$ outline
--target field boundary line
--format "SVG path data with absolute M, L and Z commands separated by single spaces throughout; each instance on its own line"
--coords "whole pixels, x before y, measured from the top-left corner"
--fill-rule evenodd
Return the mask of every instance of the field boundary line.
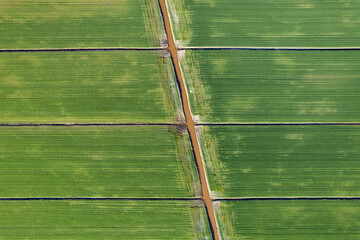
M 0 49 L 0 52 L 70 52 L 89 51 L 150 51 L 167 50 L 167 48 L 165 47 L 155 47 L 153 48 L 63 48 L 35 49 Z
M 223 201 L 269 201 L 280 200 L 284 201 L 289 200 L 360 200 L 360 197 L 244 197 L 242 198 L 221 198 L 213 199 L 214 202 Z
M 347 125 L 356 126 L 360 125 L 360 123 L 355 122 L 343 123 L 338 122 L 330 123 L 332 122 L 326 123 L 311 123 L 307 122 L 301 123 L 294 123 L 291 122 L 287 123 L 197 123 L 194 125 L 199 126 L 305 126 L 314 125 L 319 126 L 317 125 L 334 126 L 345 126 Z
M 179 47 L 178 50 L 253 50 L 278 51 L 359 51 L 360 47 L 339 48 L 321 48 L 301 47 Z
M 192 116 L 191 109 L 186 89 L 186 87 L 181 70 L 181 67 L 178 58 L 178 49 L 176 45 L 171 26 L 170 17 L 168 12 L 166 0 L 158 0 L 158 1 L 165 30 L 168 41 L 168 47 L 174 67 L 179 90 L 180 92 L 182 105 L 186 121 L 186 125 L 190 136 L 190 140 L 195 158 L 198 173 L 200 178 L 200 182 L 202 193 L 202 197 L 209 222 L 209 225 L 213 240 L 219 240 L 220 238 L 214 211 L 213 204 L 210 193 L 206 177 L 204 164 L 202 158 L 200 149 L 200 145 L 196 135 L 195 124 Z
M 198 201 L 202 201 L 202 199 L 197 197 L 191 198 L 178 198 L 174 197 L 164 198 L 142 197 L 135 198 L 129 197 L 120 198 L 114 197 L 116 198 L 106 197 L 33 197 L 29 198 L 23 197 L 25 198 L 19 197 L 10 197 L 8 198 L 0 198 L 0 201 L 34 201 L 47 200 L 51 201 L 72 200 L 84 200 L 88 201 L 103 200 L 125 201 L 127 200 L 136 201 L 192 201 L 196 200 Z

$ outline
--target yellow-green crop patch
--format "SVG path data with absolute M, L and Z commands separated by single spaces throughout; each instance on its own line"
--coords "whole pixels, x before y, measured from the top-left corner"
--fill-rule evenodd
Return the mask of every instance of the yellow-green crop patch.
M 0 0 L 0 37 L 0 49 L 20 49 L 43 48 L 81 48 L 104 47 L 156 47 L 164 44 L 165 34 L 157 1 L 151 0 L 66 0 L 58 1 L 36 0 Z
M 235 239 L 288 240 L 302 240 L 306 239 L 327 240 L 356 240 L 360 238 L 360 232 L 359 228 L 360 222 L 360 214 L 359 201 L 345 200 L 296 200 L 294 201 L 250 201 L 218 202 L 215 204 L 216 214 L 222 239 Z
M 171 60 L 167 55 L 166 51 L 103 51 L 98 52 L 34 52 L 0 53 L 0 123 L 148 123 L 155 122 L 159 123 L 180 121 L 183 117 L 180 100 L 177 88 Z
M 316 1 L 308 0 L 285 1 L 281 0 L 167 0 L 172 26 L 177 43 L 181 46 L 221 46 L 244 47 L 338 47 L 359 47 L 360 30 L 358 13 L 360 9 L 360 2 L 356 0 L 337 1 L 329 0 Z
M 360 139 L 360 126 L 321 126 L 317 125 L 303 126 L 269 126 L 208 126 L 198 127 L 197 131 L 201 145 L 212 196 L 216 198 L 229 197 L 310 197 L 329 196 L 333 197 L 344 196 L 360 197 L 360 151 L 359 147 Z
M 204 206 L 198 201 L 109 201 L 83 201 L 79 200 L 75 201 L 67 201 L 1 201 L 0 204 L 1 217 L 0 222 L 1 227 L 0 238 L 7 239 L 187 239 L 210 239 L 211 235 L 207 221 Z
M 121 197 L 192 197 L 199 196 L 200 190 L 199 182 L 187 132 L 171 126 L 82 126 L 60 127 L 53 126 L 43 127 L 1 127 L 0 136 L 0 198 L 15 197 Z
M 203 122 L 228 123 L 281 122 L 360 122 L 360 64 L 359 51 L 261 51 L 239 50 L 235 51 L 223 50 L 206 51 L 196 50 L 182 51 L 181 63 L 193 113 L 198 121 Z

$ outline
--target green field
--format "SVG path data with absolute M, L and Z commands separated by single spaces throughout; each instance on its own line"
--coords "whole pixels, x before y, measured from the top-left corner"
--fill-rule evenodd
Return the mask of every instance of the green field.
M 325 0 L 321 1 L 304 0 L 292 1 L 268 0 L 167 0 L 174 34 L 178 45 L 183 46 L 224 46 L 247 47 L 359 47 L 360 30 L 358 13 L 360 9 L 360 1 L 356 0 L 338 1 Z
M 120 126 L 58 127 L 51 126 L 47 127 L 1 127 L 0 136 L 0 197 L 192 197 L 200 195 L 200 186 L 187 132 L 172 127 L 160 126 Z
M 182 109 L 170 58 L 163 56 L 168 54 L 164 51 L 116 51 L 114 52 L 58 52 L 0 53 L 0 96 L 1 100 L 0 115 L 0 123 L 120 123 L 179 122 L 183 117 Z
M 349 240 L 358 240 L 360 237 L 360 214 L 359 201 L 343 200 L 296 200 L 294 201 L 248 201 L 226 202 L 218 202 L 215 206 L 221 234 L 223 239 L 245 239 L 268 240 Z
M 0 32 L 0 49 L 62 48 L 119 47 L 156 47 L 162 45 L 165 40 L 165 34 L 157 1 L 153 0 L 100 0 L 56 0 L 52 1 L 44 0 L 0 0 L 0 21 L 1 25 Z
M 197 201 L 186 202 L 176 201 L 79 201 L 1 201 L 0 204 L 1 217 L 0 222 L 0 238 L 3 239 L 210 239 L 210 232 L 203 205 Z
M 232 122 L 238 123 L 245 122 L 360 122 L 360 86 L 359 82 L 360 68 L 359 51 L 225 51 L 210 51 L 190 50 L 181 53 L 181 64 L 191 104 L 192 112 L 196 119 L 201 122 L 227 123 Z
M 208 178 L 213 197 L 274 197 L 305 196 L 309 197 L 326 196 L 360 196 L 359 184 L 360 180 L 360 126 L 205 126 L 197 128 Z

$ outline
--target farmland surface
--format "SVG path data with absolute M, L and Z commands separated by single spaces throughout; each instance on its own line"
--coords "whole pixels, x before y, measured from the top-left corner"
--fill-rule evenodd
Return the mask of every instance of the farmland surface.
M 358 122 L 360 118 L 360 87 L 359 83 L 360 65 L 359 53 L 355 51 L 238 51 L 221 50 L 206 51 L 189 50 L 182 53 L 182 69 L 187 86 L 193 114 L 199 122 L 209 122 L 224 123 L 233 122 L 237 123 L 246 122 Z
M 0 31 L 0 49 L 23 49 L 46 48 L 68 48 L 115 47 L 156 47 L 164 43 L 165 34 L 162 24 L 160 12 L 156 1 L 146 0 L 61 0 L 56 0 L 52 1 L 44 0 L 0 0 L 0 8 L 1 12 L 0 19 L 1 26 Z
M 301 240 L 305 239 L 318 240 L 355 240 L 360 238 L 360 232 L 359 228 L 360 222 L 360 210 L 358 201 L 312 200 L 297 200 L 293 201 L 251 201 L 221 202 L 217 203 L 216 208 L 220 231 L 223 239 L 234 239 L 279 240 Z
M 0 0 L 0 239 L 195 239 L 216 240 L 225 239 L 284 240 L 360 240 L 360 147 L 360 59 L 359 0 L 319 1 L 239 0 Z
M 198 201 L 188 201 L 184 202 L 178 201 L 21 201 L 10 202 L 8 201 L 0 201 L 0 209 L 2 216 L 0 220 L 1 228 L 1 237 L 5 239 L 82 239 L 194 239 L 209 239 L 210 233 L 203 205 Z
M 359 47 L 360 30 L 358 26 L 359 22 L 358 12 L 360 8 L 359 0 L 337 1 L 327 0 L 323 1 L 301 0 L 295 1 L 265 0 L 167 0 L 171 18 L 172 26 L 178 45 L 182 47 L 187 46 L 193 47 L 216 46 L 249 47 L 352 47 Z
M 180 121 L 183 115 L 170 58 L 164 57 L 165 51 L 117 51 L 115 52 L 50 52 L 0 53 L 0 90 L 1 96 L 0 123 L 133 123 L 174 122 Z
M 0 197 L 194 197 L 200 194 L 198 178 L 187 132 L 168 126 L 131 126 L 53 127 L 2 127 L 0 134 L 0 174 L 1 178 Z
M 359 147 L 360 137 L 360 126 L 205 126 L 197 128 L 213 198 L 232 197 L 295 197 L 304 196 L 308 197 L 329 196 L 360 196 L 359 184 L 360 180 L 360 151 Z

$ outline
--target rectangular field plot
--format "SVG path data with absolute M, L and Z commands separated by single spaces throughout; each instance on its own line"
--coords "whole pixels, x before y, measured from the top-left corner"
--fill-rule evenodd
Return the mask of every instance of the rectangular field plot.
M 249 201 L 217 202 L 215 205 L 217 219 L 222 239 L 235 239 L 288 240 L 301 240 L 305 239 L 318 240 L 356 240 L 360 238 L 360 205 L 359 201 L 343 200 L 297 200 L 293 201 Z
M 229 123 L 264 122 L 360 122 L 360 53 L 356 51 L 210 51 L 190 50 L 181 53 L 181 63 L 193 113 L 199 122 Z
M 46 52 L 0 53 L 0 123 L 146 123 L 157 122 L 157 123 L 182 121 L 183 115 L 171 60 L 165 51 L 120 51 L 110 52 Z
M 0 221 L 1 227 L 0 238 L 7 239 L 23 239 L 27 238 L 34 239 L 146 239 L 210 239 L 211 237 L 204 207 L 199 201 L 111 201 L 106 201 L 0 201 L 0 210 L 2 214 Z
M 288 197 L 305 196 L 309 197 L 328 196 L 360 196 L 360 150 L 359 146 L 360 140 L 360 126 L 206 126 L 197 128 L 212 196 L 216 198 L 229 197 Z
M 358 26 L 360 22 L 358 14 L 360 7 L 359 0 L 337 1 L 326 0 L 322 1 L 302 0 L 296 1 L 264 0 L 167 0 L 172 27 L 178 46 L 213 46 L 254 47 L 359 47 L 360 30 Z
M 154 47 L 162 45 L 165 38 L 165 34 L 157 1 L 149 0 L 123 0 L 119 1 L 111 0 L 56 0 L 52 1 L 44 0 L 0 0 L 0 8 L 1 12 L 0 19 L 1 26 L 0 31 L 0 49 L 23 49 L 46 48 L 81 48 L 104 47 Z
M 1 180 L 0 191 L 0 197 L 192 197 L 200 195 L 200 187 L 187 132 L 174 127 L 152 126 L 133 126 L 59 127 L 51 126 L 49 127 L 1 127 L 0 136 L 0 176 Z

